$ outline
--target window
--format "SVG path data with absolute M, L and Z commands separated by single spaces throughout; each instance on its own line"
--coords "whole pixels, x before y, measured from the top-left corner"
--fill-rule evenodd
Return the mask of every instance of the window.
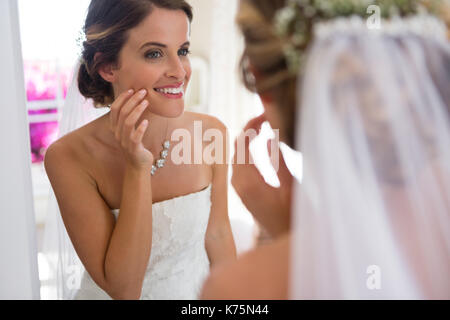
M 38 240 L 38 253 L 42 248 L 42 242 L 49 189 L 50 185 L 43 166 L 43 159 L 48 146 L 56 140 L 58 133 L 58 121 L 68 87 L 72 78 L 72 69 L 80 50 L 77 45 L 76 40 L 82 27 L 90 0 L 73 0 L 69 1 L 51 0 L 18 0 L 25 84 L 26 90 L 31 150 L 33 191 Z M 42 282 L 41 296 L 44 300 L 47 296 L 45 282 L 45 267 L 42 263 L 42 259 L 38 259 L 40 278 Z

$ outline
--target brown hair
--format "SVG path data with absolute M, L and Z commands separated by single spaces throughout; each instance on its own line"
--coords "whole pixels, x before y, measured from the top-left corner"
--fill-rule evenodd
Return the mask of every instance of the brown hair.
M 128 39 L 128 31 L 138 25 L 151 13 L 154 7 L 175 10 L 183 10 L 191 23 L 193 18 L 192 8 L 185 0 L 92 0 L 89 6 L 87 17 L 83 29 L 87 40 L 83 42 L 82 61 L 78 74 L 78 85 L 80 93 L 87 98 L 92 98 L 96 107 L 102 107 L 114 101 L 114 94 L 112 85 L 101 77 L 98 72 L 101 65 L 108 64 L 112 64 L 117 65 L 120 51 Z M 96 53 L 103 53 L 94 59 Z
M 285 0 L 241 0 L 240 7 L 236 20 L 243 34 L 245 43 L 245 48 L 241 63 L 241 68 L 243 72 L 243 79 L 244 83 L 248 89 L 261 95 L 269 94 L 279 108 L 287 138 L 287 143 L 292 146 L 294 145 L 294 131 L 296 103 L 296 85 L 297 81 L 296 77 L 289 73 L 288 67 L 283 50 L 283 45 L 282 41 L 274 32 L 272 25 L 273 18 L 277 10 L 285 6 Z M 247 60 L 256 74 L 256 80 L 251 82 L 247 67 Z
M 273 99 L 280 111 L 288 144 L 293 146 L 295 133 L 296 93 L 297 82 L 302 80 L 289 73 L 286 59 L 283 50 L 285 43 L 289 39 L 282 39 L 276 34 L 273 26 L 276 12 L 287 5 L 287 0 L 240 0 L 240 8 L 236 20 L 244 37 L 245 48 L 241 63 L 243 82 L 249 90 L 263 96 L 267 94 Z M 450 39 L 450 4 L 436 2 L 440 5 L 437 9 L 441 18 L 446 22 L 449 29 L 448 35 Z M 431 5 L 429 0 L 421 0 L 421 3 Z M 307 51 L 309 47 L 302 48 Z M 250 65 L 253 70 L 248 70 Z M 313 27 L 308 24 L 308 28 Z
M 244 82 L 248 89 L 262 95 L 269 93 L 276 103 L 282 117 L 289 140 L 290 146 L 294 145 L 294 128 L 296 108 L 296 83 L 303 80 L 293 75 L 289 75 L 288 68 L 283 51 L 283 40 L 274 33 L 273 23 L 275 12 L 286 5 L 286 0 L 241 0 L 241 7 L 237 19 L 245 40 L 245 49 L 241 65 L 243 70 Z M 400 161 L 396 152 L 392 134 L 389 129 L 389 124 L 383 116 L 383 111 L 386 107 L 383 101 L 381 92 L 377 91 L 370 74 L 366 66 L 373 63 L 357 52 L 362 52 L 356 41 L 350 45 L 337 62 L 333 77 L 333 89 L 331 94 L 334 104 L 343 121 L 349 121 L 347 97 L 353 97 L 360 105 L 360 117 L 364 120 L 370 145 L 373 149 L 375 167 L 382 179 L 391 185 L 400 185 L 405 183 L 403 173 L 400 168 Z M 448 88 L 450 69 L 450 56 L 447 49 L 432 40 L 426 41 L 417 37 L 399 38 L 393 37 L 391 45 L 395 44 L 400 48 L 409 46 L 403 41 L 414 41 L 414 45 L 421 48 L 425 54 L 420 58 L 425 61 L 431 78 L 439 96 L 446 107 L 450 116 L 450 92 Z M 433 122 L 423 119 L 421 123 L 428 124 L 418 127 L 418 136 L 428 143 L 430 155 L 433 156 L 438 149 L 433 134 Z M 442 7 L 440 12 L 441 18 L 450 25 L 450 7 Z M 405 86 L 401 77 L 397 75 L 398 84 L 401 89 Z M 331 38 L 321 46 L 330 46 L 334 43 Z M 247 60 L 255 70 L 246 70 Z M 410 93 L 403 93 L 403 99 L 411 99 Z M 414 63 L 410 62 L 410 68 L 414 68 Z M 305 53 L 312 48 L 306 47 Z M 350 124 L 343 127 L 351 128 Z M 424 108 L 428 107 L 426 102 Z

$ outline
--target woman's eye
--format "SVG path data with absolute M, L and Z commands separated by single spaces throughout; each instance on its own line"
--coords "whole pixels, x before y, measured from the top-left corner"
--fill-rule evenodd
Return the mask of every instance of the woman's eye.
M 146 54 L 146 56 L 147 58 L 154 59 L 158 58 L 162 56 L 160 52 L 158 51 L 153 51 Z
M 179 55 L 183 56 L 187 56 L 189 53 L 190 55 L 190 53 L 189 49 L 180 49 L 179 51 Z

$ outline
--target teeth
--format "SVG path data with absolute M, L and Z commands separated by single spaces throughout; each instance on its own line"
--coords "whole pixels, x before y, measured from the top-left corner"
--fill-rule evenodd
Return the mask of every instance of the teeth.
M 160 89 L 156 89 L 157 92 L 161 92 L 167 94 L 179 94 L 183 92 L 183 88 L 181 87 L 177 88 L 170 88 Z

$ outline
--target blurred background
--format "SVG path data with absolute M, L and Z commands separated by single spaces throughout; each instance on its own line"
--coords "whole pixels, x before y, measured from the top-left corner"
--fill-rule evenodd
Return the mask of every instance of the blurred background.
M 74 72 L 73 67 L 80 52 L 80 37 L 90 0 L 7 0 L 12 9 L 17 3 L 17 12 L 23 68 L 23 83 L 25 90 L 31 176 L 33 223 L 35 230 L 36 246 L 40 287 L 40 297 L 44 299 L 49 298 L 49 289 L 46 283 L 46 265 L 40 254 L 45 227 L 47 204 L 51 187 L 45 172 L 43 161 L 47 148 L 58 138 L 58 123 L 64 103 L 65 96 Z M 263 109 L 259 97 L 248 92 L 240 82 L 238 67 L 243 45 L 241 36 L 236 28 L 234 20 L 239 0 L 187 0 L 193 6 L 194 14 L 191 36 L 191 60 L 193 71 L 191 83 L 186 96 L 186 109 L 211 114 L 217 117 L 227 125 L 230 137 L 234 139 L 248 120 L 262 113 Z M 248 250 L 256 243 L 258 228 L 230 185 L 229 190 L 229 213 L 239 255 Z M 266 148 L 266 140 L 274 135 L 269 125 L 264 125 L 262 133 L 251 146 L 255 161 L 269 184 L 277 186 L 278 180 L 270 164 Z M 288 154 L 287 164 L 299 165 L 299 155 L 283 146 L 283 150 Z M 8 297 L 7 293 L 0 286 L 0 297 Z M 4 179 L 2 183 L 2 194 L 6 187 Z M 99 116 L 106 112 L 106 108 L 99 111 Z M 14 19 L 14 14 L 12 10 L 10 18 Z

